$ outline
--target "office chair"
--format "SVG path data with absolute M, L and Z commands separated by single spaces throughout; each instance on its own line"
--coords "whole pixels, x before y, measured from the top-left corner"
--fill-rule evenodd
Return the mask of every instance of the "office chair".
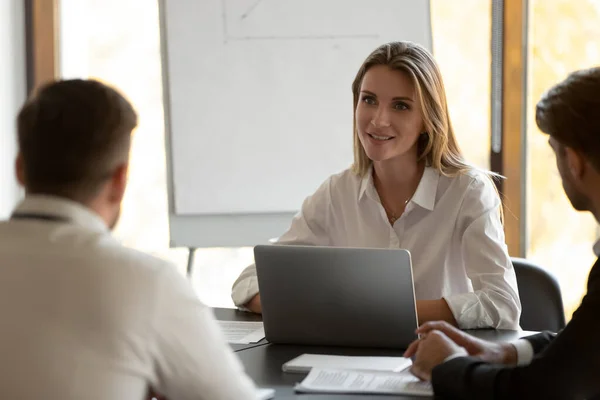
M 546 330 L 554 332 L 557 332 L 564 328 L 566 324 L 561 293 L 559 285 L 553 275 L 539 266 L 525 259 L 519 258 L 511 258 L 516 275 L 520 298 L 522 306 L 522 311 L 520 319 L 520 325 L 523 330 L 540 331 Z

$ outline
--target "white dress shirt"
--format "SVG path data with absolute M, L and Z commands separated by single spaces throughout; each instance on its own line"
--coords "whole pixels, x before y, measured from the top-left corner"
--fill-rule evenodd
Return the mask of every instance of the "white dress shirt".
M 294 218 L 288 231 L 279 238 L 278 244 L 297 244 L 331 246 L 409 249 L 412 258 L 416 300 L 445 298 L 460 328 L 464 329 L 489 327 L 507 329 L 517 329 L 521 311 L 515 273 L 507 251 L 500 215 L 500 200 L 492 181 L 480 171 L 474 170 L 454 178 L 444 176 L 432 168 L 425 168 L 423 176 L 403 215 L 391 226 L 373 183 L 372 172 L 360 178 L 349 170 L 332 176 L 323 183 L 314 194 L 305 200 L 300 211 Z M 251 265 L 244 270 L 233 286 L 232 297 L 236 305 L 241 306 L 258 293 L 258 288 L 255 265 Z
M 14 214 L 58 215 L 69 221 L 60 222 L 37 219 L 13 219 L 0 223 L 0 375 L 1 395 L 7 399 L 116 400 L 144 400 L 149 385 L 172 400 L 222 399 L 234 400 L 255 398 L 255 387 L 226 343 L 210 309 L 200 302 L 187 280 L 171 265 L 164 261 L 122 246 L 113 238 L 104 222 L 90 210 L 76 203 L 49 196 L 31 196 L 18 206 Z

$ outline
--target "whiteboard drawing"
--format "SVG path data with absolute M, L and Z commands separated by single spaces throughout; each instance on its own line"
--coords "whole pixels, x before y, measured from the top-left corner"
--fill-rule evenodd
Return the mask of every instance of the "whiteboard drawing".
M 379 39 L 379 34 L 375 27 L 369 27 L 364 24 L 365 16 L 355 12 L 354 8 L 345 6 L 342 0 L 334 1 L 312 0 L 221 0 L 224 43 L 239 40 L 317 40 L 340 39 L 352 40 L 363 39 Z

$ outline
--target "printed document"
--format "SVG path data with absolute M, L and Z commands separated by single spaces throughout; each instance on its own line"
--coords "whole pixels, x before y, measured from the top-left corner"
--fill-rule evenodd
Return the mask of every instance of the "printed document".
M 306 378 L 300 383 L 295 386 L 295 391 L 301 393 L 346 393 L 403 395 L 428 396 L 433 396 L 433 390 L 430 383 L 421 381 L 409 372 L 405 371 L 397 373 L 381 372 L 373 372 L 333 369 L 321 369 L 313 368 Z
M 332 355 L 310 354 L 303 354 L 283 364 L 282 369 L 284 372 L 297 373 L 308 373 L 312 368 L 329 369 L 360 370 L 386 372 L 399 372 L 408 368 L 412 365 L 411 359 L 403 357 L 384 357 L 362 356 L 344 356 Z
M 258 322 L 254 321 L 250 322 L 246 321 L 218 321 L 219 324 L 227 342 L 237 344 L 247 344 L 259 342 L 261 340 L 265 337 L 263 323 L 259 321 Z

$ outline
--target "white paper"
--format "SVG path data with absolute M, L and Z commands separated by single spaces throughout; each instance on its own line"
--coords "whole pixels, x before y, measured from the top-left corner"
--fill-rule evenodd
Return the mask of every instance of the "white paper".
M 306 378 L 300 383 L 295 386 L 295 391 L 303 393 L 350 393 L 373 394 L 401 394 L 421 396 L 433 396 L 433 390 L 430 383 L 421 381 L 407 371 L 396 373 L 373 372 L 333 369 L 323 369 L 313 368 Z
M 259 322 L 233 321 L 218 321 L 219 324 L 227 342 L 237 344 L 247 344 L 259 342 L 261 340 L 265 337 L 263 323 Z
M 275 394 L 275 389 L 261 388 L 257 390 L 257 399 L 260 400 L 268 400 L 273 398 Z
M 309 372 L 312 368 L 329 369 L 360 370 L 386 372 L 398 372 L 409 368 L 412 364 L 411 358 L 401 357 L 377 357 L 355 356 L 344 356 L 313 354 L 304 354 L 291 360 L 282 365 L 283 372 L 293 372 L 304 373 Z

